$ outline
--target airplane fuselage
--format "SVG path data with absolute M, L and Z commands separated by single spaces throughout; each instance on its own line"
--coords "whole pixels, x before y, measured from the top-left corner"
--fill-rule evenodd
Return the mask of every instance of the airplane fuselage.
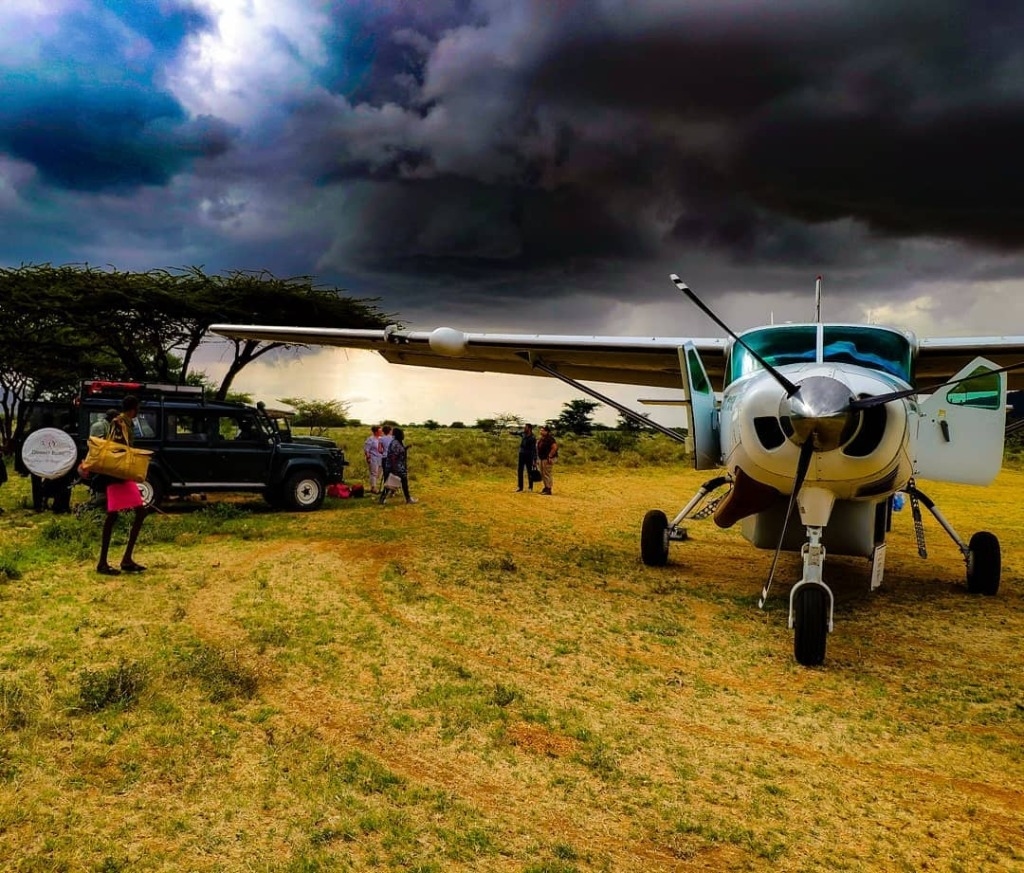
M 913 473 L 913 433 L 908 402 L 901 400 L 853 414 L 851 423 L 838 446 L 815 448 L 804 486 L 826 488 L 838 499 L 875 499 L 903 488 Z M 723 394 L 720 430 L 721 449 L 726 469 L 740 468 L 753 479 L 789 495 L 800 449 L 787 416 L 781 412 L 787 393 L 768 373 L 761 371 L 731 383 Z M 908 386 L 883 374 L 852 365 L 808 364 L 780 368 L 781 372 L 798 385 L 811 378 L 828 378 L 845 387 L 851 397 L 878 395 Z

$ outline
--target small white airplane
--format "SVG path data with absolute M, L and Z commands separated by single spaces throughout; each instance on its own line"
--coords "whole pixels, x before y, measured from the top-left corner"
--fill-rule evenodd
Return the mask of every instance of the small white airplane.
M 919 339 L 907 331 L 877 325 L 821 323 L 819 276 L 814 323 L 769 325 L 734 334 L 676 275 L 670 276 L 677 287 L 728 334 L 728 338 L 604 337 L 465 333 L 445 326 L 428 332 L 405 331 L 393 326 L 380 330 L 216 324 L 210 330 L 224 337 L 377 350 L 388 362 L 448 369 L 551 376 L 678 441 L 686 438 L 592 389 L 585 381 L 683 389 L 695 468 L 725 470 L 705 483 L 671 520 L 659 509 L 648 511 L 641 526 L 640 553 L 644 565 L 666 565 L 671 542 L 686 540 L 685 519 L 710 515 L 723 529 L 739 522 L 743 536 L 757 547 L 775 552 L 758 604 L 763 608 L 781 550 L 802 552 L 803 573 L 789 593 L 789 627 L 794 629 L 794 655 L 800 665 L 822 665 L 833 624 L 834 597 L 822 574 L 826 552 L 871 558 L 870 590 L 881 585 L 894 496 L 905 491 L 911 505 L 919 554 L 926 557 L 920 505 L 924 504 L 957 546 L 965 559 L 968 591 L 993 596 L 1000 585 L 1001 557 L 998 538 L 984 530 L 964 541 L 916 484 L 915 478 L 988 485 L 1001 469 L 1006 421 L 1006 395 L 1012 371 L 1013 388 L 1024 387 L 1024 336 Z M 795 507 L 804 531 L 789 523 Z

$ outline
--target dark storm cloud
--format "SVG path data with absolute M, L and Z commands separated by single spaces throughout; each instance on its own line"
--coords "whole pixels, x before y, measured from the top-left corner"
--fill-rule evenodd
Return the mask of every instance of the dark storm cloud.
M 174 57 L 188 37 L 209 27 L 211 22 L 191 3 L 168 0 L 158 3 L 121 2 L 92 7 L 74 6 L 57 14 L 53 28 L 35 36 L 30 44 L 36 47 L 28 63 L 19 66 L 0 64 L 0 151 L 35 166 L 44 181 L 60 188 L 89 191 L 112 189 L 125 190 L 140 185 L 162 185 L 197 158 L 220 155 L 230 146 L 229 128 L 213 118 L 190 118 L 176 99 L 160 84 L 166 64 Z
M 829 254 L 815 239 L 815 225 L 849 218 L 893 237 L 938 237 L 1012 249 L 1024 245 L 1024 174 L 1018 148 L 1024 128 L 1024 9 L 1001 3 L 721 3 L 555 4 L 529 7 L 534 20 L 525 26 L 503 7 L 478 5 L 471 26 L 441 32 L 404 26 L 388 15 L 364 21 L 358 79 L 347 95 L 372 107 L 391 100 L 405 110 L 382 132 L 379 113 L 350 114 L 339 138 L 319 154 L 338 176 L 374 180 L 382 196 L 366 213 L 360 241 L 387 240 L 354 248 L 353 257 L 399 268 L 408 257 L 447 271 L 453 259 L 483 259 L 520 271 L 560 258 L 645 257 L 695 244 L 743 261 L 796 262 Z M 379 147 L 368 157 L 359 155 L 360 132 L 371 130 Z M 430 129 L 443 112 L 447 129 Z
M 1019 5 L 951 3 L 826 5 L 738 6 L 728 18 L 715 9 L 681 16 L 674 27 L 636 28 L 631 33 L 595 25 L 555 45 L 534 71 L 534 84 L 550 98 L 589 107 L 611 104 L 682 130 L 677 151 L 667 159 L 676 170 L 683 202 L 700 202 L 700 213 L 681 216 L 674 229 L 691 228 L 701 240 L 743 253 L 755 245 L 765 218 L 752 206 L 815 223 L 853 217 L 879 232 L 902 236 L 938 236 L 1018 249 L 1024 242 L 1024 223 L 1019 205 L 1024 189 L 1024 173 L 1017 148 L 1024 128 L 1024 84 L 1021 49 L 1024 18 Z M 713 149 L 691 149 L 685 128 L 701 124 L 716 125 L 719 133 Z
M 30 41 L 13 39 L 0 4 L 0 204 L 5 219 L 62 241 L 72 257 L 136 267 L 202 263 L 211 269 L 260 268 L 353 283 L 359 293 L 397 293 L 395 309 L 447 294 L 444 304 L 551 299 L 566 288 L 614 302 L 659 298 L 669 263 L 697 281 L 769 291 L 787 287 L 793 275 L 824 270 L 883 285 L 884 270 L 913 251 L 919 276 L 1017 275 L 1012 254 L 1024 245 L 1023 180 L 1018 150 L 1024 118 L 1024 6 L 995 2 L 843 0 L 610 0 L 513 3 L 506 0 L 328 0 L 281 0 L 272 7 L 213 1 L 137 3 L 55 0 L 59 10 L 24 13 L 40 28 Z M 958 251 L 998 250 L 972 266 L 941 249 L 949 240 Z M 68 204 L 95 217 L 86 228 L 56 212 Z M 8 241 L 1 255 L 18 263 L 26 249 Z
M 221 155 L 230 145 L 230 133 L 223 124 L 211 119 L 188 120 L 181 108 L 169 95 L 121 87 L 69 86 L 56 88 L 6 88 L 0 96 L 0 149 L 35 166 L 44 179 L 60 187 L 78 190 L 126 189 L 139 185 L 162 185 L 196 158 Z

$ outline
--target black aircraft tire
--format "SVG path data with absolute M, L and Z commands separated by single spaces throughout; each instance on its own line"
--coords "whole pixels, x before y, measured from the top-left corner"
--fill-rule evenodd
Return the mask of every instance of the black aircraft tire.
M 649 510 L 643 520 L 641 532 L 641 558 L 643 563 L 648 566 L 665 566 L 668 561 L 668 540 L 667 536 L 668 526 L 667 516 L 660 510 Z
M 797 662 L 803 666 L 819 666 L 824 663 L 828 630 L 828 595 L 824 588 L 816 584 L 809 584 L 799 589 L 794 598 L 794 655 Z
M 974 534 L 970 540 L 967 561 L 967 586 L 969 592 L 990 596 L 996 595 L 999 588 L 1001 573 L 1001 555 L 999 542 L 995 535 L 986 531 L 981 531 Z

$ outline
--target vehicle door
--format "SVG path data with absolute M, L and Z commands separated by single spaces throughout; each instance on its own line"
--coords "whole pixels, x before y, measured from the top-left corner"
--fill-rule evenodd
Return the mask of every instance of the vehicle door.
M 179 484 L 200 484 L 208 482 L 213 470 L 209 432 L 211 423 L 203 413 L 189 410 L 177 411 L 172 408 L 165 411 L 164 432 L 159 461 L 168 474 L 172 482 Z
M 917 476 L 933 480 L 971 484 L 988 484 L 995 478 L 1002 465 L 1006 417 L 1007 376 L 992 362 L 978 357 L 954 376 L 955 383 L 942 388 L 918 405 L 917 437 L 914 468 Z
M 684 389 L 689 407 L 689 428 L 695 469 L 700 470 L 718 468 L 721 464 L 721 447 L 719 433 L 719 415 L 713 389 L 699 354 L 691 341 L 678 349 Z
M 213 469 L 211 483 L 226 486 L 232 484 L 261 484 L 267 481 L 273 449 L 272 440 L 259 425 L 255 413 L 248 410 L 218 412 L 212 416 L 211 430 Z

